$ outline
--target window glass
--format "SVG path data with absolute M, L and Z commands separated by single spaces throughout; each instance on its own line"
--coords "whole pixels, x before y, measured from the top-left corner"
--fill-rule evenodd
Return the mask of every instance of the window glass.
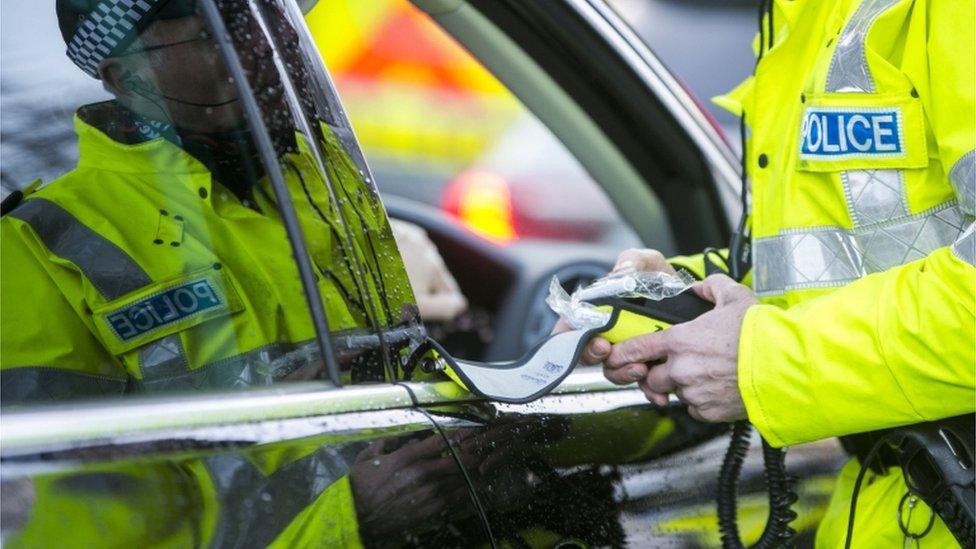
M 5 213 L 2 222 L 2 397 L 4 405 L 85 397 L 240 387 L 324 377 L 325 369 L 306 292 L 316 292 L 327 317 L 334 355 L 346 381 L 373 381 L 394 377 L 400 348 L 421 335 L 409 285 L 378 195 L 328 81 L 308 38 L 302 41 L 301 13 L 276 2 L 220 2 L 220 15 L 230 37 L 226 51 L 194 0 L 171 0 L 154 9 L 107 10 L 94 3 L 63 0 L 52 18 L 50 6 L 4 5 L 3 106 L 17 116 L 3 118 Z M 257 109 L 250 114 L 234 70 L 238 64 Z M 308 258 L 311 286 L 304 288 L 295 258 Z M 23 37 L 20 29 L 37 28 L 39 20 L 47 25 L 40 38 Z M 292 251 L 299 231 L 305 247 Z M 37 58 L 26 44 L 41 43 Z M 67 130 L 73 113 L 74 143 Z M 11 47 L 18 35 L 25 42 Z
M 737 145 L 739 141 L 738 118 L 710 101 L 711 97 L 727 93 L 752 73 L 755 57 L 752 49 L 752 39 L 757 31 L 758 0 L 744 0 L 683 2 L 678 0 L 609 0 L 608 2 L 691 92 L 698 98 L 703 110 L 710 114 L 732 145 Z
M 615 243 L 628 231 L 606 195 L 552 133 L 462 47 L 408 0 L 322 0 L 308 15 L 309 26 L 330 69 L 384 195 L 404 197 L 439 208 L 476 233 L 503 244 L 535 239 Z

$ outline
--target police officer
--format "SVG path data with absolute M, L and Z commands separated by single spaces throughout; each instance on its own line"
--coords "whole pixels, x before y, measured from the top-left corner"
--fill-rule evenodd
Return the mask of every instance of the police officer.
M 685 325 L 611 345 L 595 340 L 586 351 L 591 363 L 605 358 L 605 376 L 617 383 L 638 382 L 650 401 L 664 405 L 667 393 L 677 393 L 694 416 L 711 422 L 747 419 L 776 447 L 950 417 L 975 411 L 976 253 L 973 218 L 976 211 L 976 60 L 974 30 L 975 13 L 973 1 L 907 0 L 846 0 L 831 2 L 773 0 L 764 2 L 756 72 L 718 103 L 740 115 L 751 132 L 744 146 L 753 202 L 743 229 L 751 232 L 751 270 L 744 286 L 723 275 L 708 277 L 694 288 L 699 295 L 717 304 L 715 310 Z M 905 482 L 899 468 L 893 465 L 861 488 L 853 533 L 854 546 L 890 546 L 912 541 L 924 531 L 932 513 L 919 501 L 908 514 Z M 862 464 L 852 459 L 840 473 L 833 498 L 817 535 L 817 547 L 843 547 L 854 480 Z M 618 266 L 669 271 L 678 264 L 704 277 L 701 256 L 670 261 L 652 250 L 629 250 L 620 256 Z M 939 520 L 921 542 L 923 546 L 946 547 L 954 540 Z M 730 251 L 730 262 L 742 261 L 746 245 Z
M 57 0 L 58 19 L 70 59 L 114 96 L 114 100 L 81 107 L 74 118 L 80 156 L 77 168 L 43 187 L 29 189 L 24 200 L 2 219 L 2 301 L 0 386 L 4 405 L 131 393 L 249 386 L 317 376 L 322 365 L 304 295 L 275 198 L 256 150 L 234 81 L 193 0 Z M 435 470 L 455 468 L 438 435 L 416 447 L 386 448 L 383 463 L 407 480 L 416 466 L 435 473 L 426 483 L 400 481 L 398 494 L 374 494 L 387 477 L 355 465 L 355 458 L 314 446 L 297 454 L 269 451 L 154 466 L 132 465 L 87 475 L 41 477 L 36 486 L 36 506 L 23 530 L 9 543 L 35 545 L 65 542 L 66 524 L 72 525 L 75 544 L 127 546 L 150 543 L 189 546 L 229 544 L 339 546 L 360 544 L 358 519 L 374 520 L 397 497 L 413 497 L 432 513 L 457 503 L 440 495 L 467 490 L 437 484 L 456 480 Z M 392 326 L 411 312 L 402 299 L 379 293 L 384 284 L 408 287 L 402 265 L 376 258 L 397 258 L 392 236 L 379 243 L 374 235 L 390 233 L 378 201 L 361 189 L 356 165 L 323 122 L 321 145 L 330 155 L 330 174 L 353 226 L 351 242 L 342 240 L 342 218 L 294 123 L 269 42 L 244 1 L 228 25 L 268 126 L 304 231 L 332 331 L 354 335 L 381 325 Z M 126 486 L 126 497 L 105 497 L 105 478 Z M 371 348 L 350 349 L 342 362 L 364 361 Z M 349 253 L 371 267 L 366 277 L 357 277 Z M 289 31 L 283 18 L 275 24 L 276 33 Z

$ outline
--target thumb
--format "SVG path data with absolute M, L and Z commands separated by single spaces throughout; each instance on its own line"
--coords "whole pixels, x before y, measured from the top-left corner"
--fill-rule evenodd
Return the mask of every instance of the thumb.
M 736 282 L 729 277 L 723 274 L 716 274 L 708 277 L 704 280 L 693 285 L 692 286 L 693 291 L 700 297 L 713 303 L 717 306 L 721 306 L 741 298 L 744 291 L 749 292 L 748 288 Z

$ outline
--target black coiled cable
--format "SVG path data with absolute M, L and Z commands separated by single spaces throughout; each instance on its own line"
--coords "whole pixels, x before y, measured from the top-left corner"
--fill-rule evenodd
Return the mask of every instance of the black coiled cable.
M 749 446 L 751 430 L 750 424 L 745 421 L 740 421 L 733 424 L 730 443 L 722 464 L 719 477 L 717 497 L 717 513 L 723 549 L 735 549 L 743 546 L 739 533 L 737 519 L 737 499 L 738 487 L 741 471 Z
M 796 479 L 788 474 L 785 469 L 785 451 L 773 447 L 763 440 L 763 455 L 765 467 L 765 477 L 769 498 L 769 513 L 766 526 L 758 542 L 752 547 L 762 549 L 771 549 L 786 546 L 796 533 L 789 525 L 797 516 L 790 506 L 798 499 L 794 489 Z M 743 549 L 744 545 L 739 534 L 737 520 L 737 500 L 739 480 L 745 457 L 748 451 L 752 427 L 746 420 L 734 423 L 729 447 L 724 458 L 719 477 L 717 500 L 717 511 L 723 549 Z

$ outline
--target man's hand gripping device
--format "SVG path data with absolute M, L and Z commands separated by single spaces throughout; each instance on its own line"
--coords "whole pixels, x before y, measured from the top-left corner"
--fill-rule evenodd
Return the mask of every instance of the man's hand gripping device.
M 596 334 L 614 343 L 649 333 L 667 329 L 674 325 L 692 320 L 715 307 L 688 289 L 688 279 L 675 278 L 659 273 L 636 273 L 632 276 L 611 276 L 568 296 L 554 280 L 548 301 L 554 310 L 575 325 L 575 329 L 551 335 L 517 361 L 501 363 L 483 363 L 454 359 L 432 340 L 414 353 L 435 350 L 446 365 L 446 373 L 459 384 L 481 397 L 501 402 L 524 403 L 537 399 L 551 391 L 573 370 L 590 339 Z M 789 506 L 797 499 L 792 489 L 794 479 L 786 474 L 784 463 L 785 452 L 771 447 L 763 441 L 763 452 L 771 506 L 767 524 L 756 547 L 778 547 L 787 544 L 794 533 L 788 524 L 797 516 Z M 751 427 L 746 421 L 733 424 L 732 439 L 720 473 L 717 502 L 723 548 L 743 548 L 737 525 L 737 490 L 740 470 L 749 446 Z M 637 288 L 644 281 L 643 293 Z
M 539 398 L 550 392 L 572 372 L 591 338 L 598 335 L 614 343 L 639 335 L 666 329 L 675 324 L 691 320 L 713 308 L 713 304 L 687 290 L 657 299 L 638 297 L 619 297 L 613 294 L 628 291 L 610 285 L 588 293 L 586 289 L 581 290 L 577 299 L 590 314 L 587 319 L 588 325 L 551 335 L 516 361 L 488 363 L 463 360 L 452 357 L 435 342 L 431 340 L 414 352 L 414 357 L 433 349 L 445 365 L 445 373 L 469 391 L 490 400 L 512 403 L 526 403 Z

